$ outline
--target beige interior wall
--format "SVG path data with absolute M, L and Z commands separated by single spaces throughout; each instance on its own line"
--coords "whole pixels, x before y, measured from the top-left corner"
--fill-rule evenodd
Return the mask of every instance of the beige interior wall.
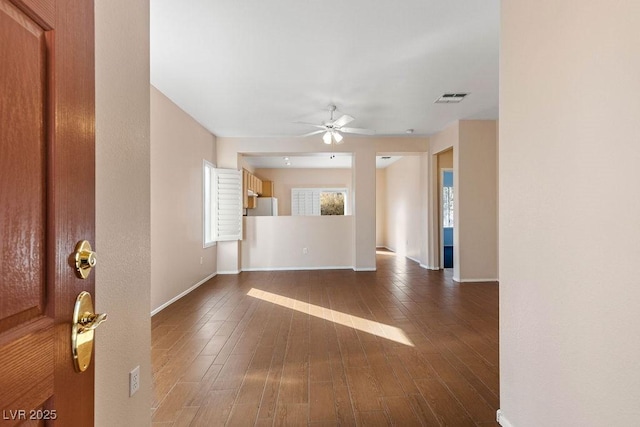
M 238 170 L 245 169 L 251 173 L 255 173 L 255 168 L 247 162 L 247 157 L 241 154 L 238 154 Z
M 454 279 L 462 282 L 485 281 L 495 281 L 498 277 L 498 266 L 497 181 L 498 177 L 497 158 L 497 122 L 493 120 L 465 120 L 459 122 L 459 143 L 457 152 L 454 151 L 454 161 L 458 160 L 458 164 L 454 174 L 454 199 L 457 192 L 457 203 L 454 207 L 454 215 L 457 219 L 454 235 L 454 245 L 458 246 L 458 254 L 460 261 L 459 275 L 454 274 Z
M 420 233 L 421 238 L 420 249 L 420 267 L 428 269 L 435 269 L 430 263 L 431 261 L 430 252 L 430 234 L 433 232 L 430 226 L 434 220 L 430 214 L 431 204 L 434 202 L 429 199 L 431 180 L 431 156 L 428 151 L 419 155 L 420 169 L 420 185 L 422 189 L 420 223 L 421 230 Z
M 278 201 L 279 216 L 286 216 L 291 215 L 291 189 L 296 187 L 309 188 L 327 187 L 328 188 L 347 188 L 350 195 L 351 189 L 352 172 L 351 169 L 301 169 L 297 168 L 289 169 L 277 169 L 256 169 L 255 174 L 259 179 L 274 181 L 274 193 Z M 350 205 L 347 210 L 351 212 Z
M 96 311 L 109 313 L 109 320 L 96 332 L 95 383 L 95 426 L 150 426 L 151 377 L 150 356 L 150 318 L 148 308 L 150 304 L 150 202 L 149 69 L 149 0 L 113 0 L 95 2 L 96 92 L 96 249 L 98 253 L 98 266 L 96 270 Z M 141 374 L 140 389 L 133 397 L 129 397 L 129 371 L 139 364 Z
M 220 167 L 239 168 L 238 154 L 272 154 L 283 155 L 297 153 L 326 153 L 349 152 L 353 154 L 352 182 L 357 184 L 351 188 L 356 203 L 352 209 L 354 213 L 353 235 L 354 253 L 354 269 L 359 270 L 375 270 L 375 218 L 376 214 L 375 193 L 375 158 L 377 153 L 419 154 L 427 151 L 429 138 L 420 137 L 351 137 L 339 146 L 323 144 L 320 138 L 226 138 L 218 137 L 217 142 L 217 159 Z M 240 243 L 236 242 L 219 242 L 218 247 L 218 274 L 239 272 L 241 267 Z
M 450 149 L 445 151 L 438 154 L 438 161 L 439 169 L 447 168 L 449 169 L 453 168 L 453 151 L 454 150 Z
M 386 189 L 387 185 L 386 180 L 386 168 L 376 169 L 376 246 L 381 247 L 385 246 L 386 238 L 386 216 L 387 206 L 386 201 L 387 193 Z
M 454 183 L 454 257 L 453 279 L 460 282 L 493 281 L 498 279 L 497 216 L 498 187 L 497 182 L 498 170 L 497 153 L 497 120 L 462 120 L 454 123 L 430 138 L 431 172 L 431 184 L 429 188 L 429 211 L 433 219 L 429 223 L 430 235 L 428 236 L 430 249 L 429 268 L 440 265 L 440 179 L 440 163 L 450 162 L 448 150 L 453 157 Z
M 639 424 L 640 372 L 637 365 L 640 352 L 640 287 L 638 283 L 640 251 L 640 199 L 637 195 L 640 176 L 640 97 L 640 45 L 637 38 L 640 25 L 640 1 L 623 0 L 612 3 L 597 0 L 563 1 L 545 2 L 502 2 L 500 104 L 500 402 L 503 417 L 513 426 L 630 426 Z
M 376 192 L 375 188 L 376 178 L 376 152 L 364 147 L 354 152 L 352 159 L 352 214 L 354 218 L 353 231 L 354 252 L 353 265 L 355 271 L 376 271 L 376 236 L 375 232 L 376 222 Z
M 429 152 L 433 155 L 449 150 L 457 146 L 459 138 L 459 120 L 446 127 L 440 132 L 430 137 L 429 144 Z
M 400 255 L 409 257 L 417 261 L 420 256 L 421 238 L 421 207 L 424 190 L 420 182 L 420 166 L 421 162 L 419 156 L 404 156 L 403 158 L 395 162 L 386 168 L 386 246 Z
M 440 170 L 438 162 L 438 154 L 447 151 L 452 151 L 453 156 L 454 182 L 454 187 L 457 174 L 455 172 L 457 162 L 455 152 L 459 143 L 459 122 L 455 121 L 440 132 L 430 137 L 427 163 L 428 165 L 428 183 L 427 206 L 428 216 L 426 226 L 428 231 L 426 235 L 427 245 L 427 267 L 430 269 L 439 270 L 442 263 L 441 257 L 440 236 L 441 232 L 440 227 L 440 182 L 439 180 Z M 459 257 L 456 239 L 456 233 L 454 233 L 454 266 L 453 271 L 454 277 L 459 277 Z M 458 206 L 458 193 L 454 188 L 454 206 Z M 456 221 L 455 214 L 456 210 L 454 210 L 454 224 Z
M 163 94 L 155 88 L 151 87 L 151 237 L 153 244 L 151 250 L 151 311 L 155 311 L 209 277 L 216 273 L 216 245 L 203 249 L 203 159 L 215 164 L 215 137 Z
M 353 247 L 351 239 L 353 223 L 353 216 L 252 216 L 244 218 L 244 238 L 241 246 L 242 254 L 241 259 L 243 271 L 283 269 L 307 269 L 352 268 L 353 252 Z

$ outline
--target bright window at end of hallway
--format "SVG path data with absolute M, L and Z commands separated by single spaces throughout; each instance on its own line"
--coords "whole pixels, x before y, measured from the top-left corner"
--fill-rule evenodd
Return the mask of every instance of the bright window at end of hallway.
M 442 217 L 443 223 L 443 227 L 447 228 L 454 227 L 454 192 L 453 186 L 444 186 L 442 190 L 443 215 Z

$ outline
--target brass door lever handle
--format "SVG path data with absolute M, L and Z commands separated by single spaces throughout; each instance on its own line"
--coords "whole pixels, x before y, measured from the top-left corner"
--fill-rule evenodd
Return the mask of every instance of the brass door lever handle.
M 71 329 L 71 335 L 72 353 L 77 372 L 84 372 L 88 367 L 91 361 L 95 331 L 100 324 L 107 320 L 107 313 L 99 314 L 94 313 L 94 309 L 91 297 L 88 292 L 83 291 L 78 296 L 74 308 Z
M 83 333 L 87 331 L 92 331 L 96 329 L 102 322 L 106 321 L 108 317 L 106 313 L 98 314 L 86 312 L 78 321 L 78 333 Z

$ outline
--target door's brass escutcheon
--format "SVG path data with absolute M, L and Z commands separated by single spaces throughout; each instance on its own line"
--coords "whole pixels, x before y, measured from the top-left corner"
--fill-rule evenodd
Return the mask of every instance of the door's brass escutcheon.
M 72 352 L 76 370 L 83 373 L 88 367 L 90 363 L 92 354 L 94 337 L 94 330 L 103 322 L 107 319 L 107 314 L 95 314 L 91 296 L 88 292 L 84 291 L 78 295 L 74 308 L 71 336 L 72 348 Z
M 88 241 L 84 240 L 77 243 L 74 254 L 76 273 L 77 276 L 82 279 L 86 279 L 90 274 L 92 268 L 95 267 L 97 262 L 96 253 L 92 251 L 91 245 Z

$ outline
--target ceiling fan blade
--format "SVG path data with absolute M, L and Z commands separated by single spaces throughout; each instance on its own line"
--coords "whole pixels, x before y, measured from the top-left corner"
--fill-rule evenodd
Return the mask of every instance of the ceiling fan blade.
M 318 128 L 325 129 L 325 126 L 323 125 L 319 125 L 315 123 L 303 122 L 292 122 L 295 124 L 299 124 L 312 126 Z
M 347 128 L 343 127 L 339 129 L 341 132 L 358 134 L 369 135 L 375 135 L 375 130 L 358 128 Z
M 339 128 L 355 120 L 354 118 L 348 115 L 344 115 L 339 118 L 335 120 L 332 124 L 334 128 Z
M 323 130 L 321 130 L 313 131 L 303 135 L 300 135 L 300 137 L 306 137 L 314 135 L 325 132 L 324 128 Z

